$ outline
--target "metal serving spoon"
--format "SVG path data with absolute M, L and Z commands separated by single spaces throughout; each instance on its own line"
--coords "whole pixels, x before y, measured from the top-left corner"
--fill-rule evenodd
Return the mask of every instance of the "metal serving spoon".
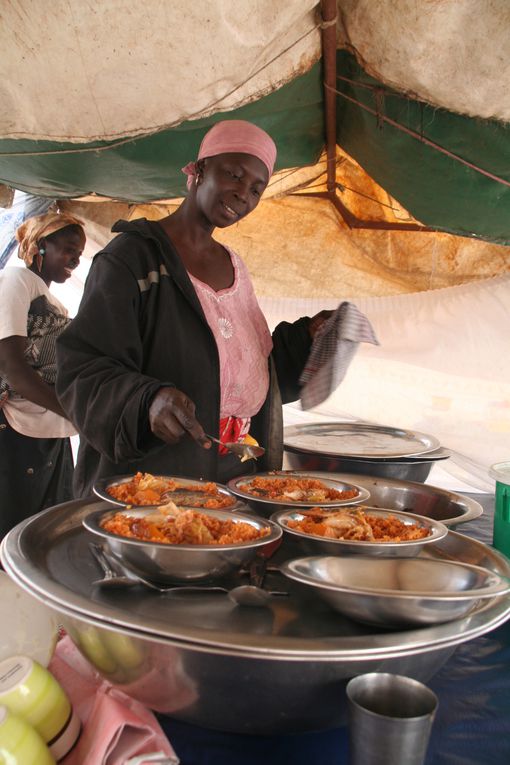
M 92 581 L 92 585 L 111 587 L 131 587 L 141 584 L 155 591 L 176 596 L 197 593 L 218 593 L 227 594 L 230 600 L 238 605 L 251 606 L 262 606 L 267 605 L 272 596 L 285 596 L 289 593 L 282 591 L 269 591 L 254 585 L 242 585 L 229 589 L 225 587 L 213 585 L 158 585 L 151 581 L 134 574 L 128 575 L 119 573 L 121 565 L 113 562 L 102 546 L 91 542 L 89 548 L 95 559 L 99 564 L 103 572 L 103 578 Z
M 265 453 L 265 449 L 257 445 L 248 444 L 239 442 L 229 442 L 225 443 L 220 441 L 219 439 L 208 434 L 205 434 L 208 439 L 223 446 L 228 450 L 237 456 L 243 461 L 250 459 L 256 459 Z
M 93 585 L 113 587 L 131 587 L 141 584 L 160 593 L 172 592 L 228 592 L 227 588 L 210 585 L 199 586 L 191 585 L 187 585 L 180 587 L 172 585 L 159 585 L 138 575 L 121 573 L 124 569 L 106 553 L 102 546 L 91 542 L 89 547 L 95 559 L 101 567 L 103 573 L 103 577 L 92 582 Z

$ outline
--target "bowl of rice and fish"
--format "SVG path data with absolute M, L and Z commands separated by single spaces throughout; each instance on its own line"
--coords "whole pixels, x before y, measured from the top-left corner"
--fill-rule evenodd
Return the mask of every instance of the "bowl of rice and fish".
M 417 555 L 424 545 L 438 541 L 448 534 L 447 526 L 438 521 L 411 513 L 361 506 L 352 506 L 333 510 L 317 507 L 294 510 L 279 510 L 270 518 L 283 529 L 285 536 L 298 544 L 301 549 L 310 554 L 345 555 L 359 554 L 392 557 L 411 557 Z
M 157 507 L 170 501 L 182 507 L 188 507 L 212 509 L 229 509 L 240 504 L 238 499 L 230 493 L 226 487 L 215 482 L 169 476 L 155 475 L 148 473 L 137 472 L 136 474 L 105 478 L 96 482 L 93 488 L 95 495 L 113 504 L 125 507 Z
M 269 515 L 278 508 L 285 507 L 310 507 L 314 506 L 329 507 L 337 507 L 353 504 L 367 500 L 370 495 L 368 490 L 355 484 L 335 479 L 321 478 L 303 473 L 296 473 L 289 471 L 275 471 L 267 473 L 261 473 L 254 476 L 243 476 L 232 479 L 227 483 L 228 490 L 242 500 L 258 513 L 262 515 Z
M 273 545 L 282 537 L 282 529 L 276 524 L 266 519 L 247 514 L 207 508 L 199 509 L 178 507 L 172 501 L 157 508 L 129 508 L 94 511 L 83 520 L 84 527 L 107 545 L 123 566 L 143 578 L 160 583 L 188 583 L 206 580 L 214 581 L 247 565 L 268 545 Z

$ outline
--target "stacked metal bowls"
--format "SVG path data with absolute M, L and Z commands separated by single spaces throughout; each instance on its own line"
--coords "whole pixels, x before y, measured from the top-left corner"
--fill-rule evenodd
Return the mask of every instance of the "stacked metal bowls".
M 433 436 L 419 432 L 399 428 L 361 423 L 330 422 L 326 423 L 307 423 L 284 428 L 285 466 L 291 469 L 310 471 L 323 471 L 386 477 L 396 479 L 425 482 L 435 462 L 448 458 L 449 454 Z

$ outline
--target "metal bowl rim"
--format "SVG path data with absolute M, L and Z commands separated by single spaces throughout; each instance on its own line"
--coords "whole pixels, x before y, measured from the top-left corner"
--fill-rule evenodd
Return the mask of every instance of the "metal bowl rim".
M 392 433 L 405 436 L 407 435 L 415 437 L 419 441 L 429 441 L 429 446 L 417 452 L 407 452 L 403 454 L 386 455 L 395 457 L 414 456 L 418 456 L 424 455 L 441 447 L 440 441 L 435 437 L 429 434 L 423 432 L 410 429 L 364 422 L 349 422 L 336 421 L 332 422 L 303 423 L 287 426 L 284 430 L 283 438 L 284 442 L 284 450 L 293 445 L 285 443 L 285 438 L 292 437 L 297 429 L 315 428 L 324 430 L 328 428 L 336 427 L 348 430 L 364 429 L 374 431 Z M 336 457 L 353 458 L 362 455 L 333 452 L 322 449 L 320 451 L 307 449 L 302 447 L 298 447 L 306 453 L 317 455 L 324 455 L 330 457 Z M 381 455 L 371 455 L 370 459 L 376 458 Z
M 206 545 L 178 544 L 146 541 L 114 534 L 102 528 L 99 523 L 99 519 L 108 515 L 116 513 L 120 510 L 112 509 L 95 511 L 91 513 L 82 520 L 82 525 L 90 532 L 109 540 L 131 545 L 135 547 L 161 550 L 202 551 L 217 551 L 240 550 L 264 545 L 277 540 L 282 536 L 282 528 L 269 519 L 237 512 L 234 514 L 225 510 L 205 509 L 195 509 L 195 511 L 209 515 L 215 515 L 219 513 L 226 516 L 225 520 L 231 520 L 235 522 L 246 522 L 252 525 L 257 524 L 258 528 L 270 528 L 269 534 L 256 540 L 252 540 L 226 545 L 216 544 Z M 149 505 L 142 508 L 137 507 L 137 511 L 142 509 L 153 510 Z
M 305 540 L 309 539 L 331 543 L 338 544 L 340 548 L 347 545 L 354 545 L 362 550 L 365 546 L 367 550 L 389 550 L 393 548 L 402 549 L 413 546 L 419 546 L 438 541 L 446 536 L 449 531 L 448 527 L 440 521 L 416 514 L 401 511 L 367 507 L 369 514 L 385 517 L 391 515 L 401 520 L 410 519 L 418 522 L 431 530 L 431 534 L 427 537 L 415 540 L 406 540 L 398 542 L 374 542 L 359 540 L 349 540 L 333 539 L 319 535 L 315 535 L 287 527 L 285 522 L 290 515 L 297 513 L 302 515 L 299 511 L 290 509 L 277 511 L 270 516 L 270 520 L 278 524 L 287 533 Z M 353 509 L 361 509 L 356 505 Z
M 361 463 L 369 465 L 372 464 L 377 465 L 382 464 L 390 466 L 405 466 L 419 464 L 425 464 L 430 462 L 443 461 L 451 457 L 446 448 L 441 446 L 432 451 L 417 455 L 413 455 L 398 457 L 384 457 L 353 455 L 343 454 L 324 451 L 319 452 L 288 444 L 284 444 L 284 451 L 299 455 L 318 458 L 322 457 L 328 459 L 337 459 L 346 462 Z
M 109 494 L 106 489 L 110 486 L 127 483 L 134 478 L 135 474 L 131 473 L 117 476 L 112 476 L 100 479 L 95 482 L 92 488 L 94 493 L 97 497 L 118 507 L 144 509 L 152 509 L 161 506 L 165 502 L 161 502 L 151 505 L 139 505 L 125 502 L 116 499 Z M 182 482 L 184 489 L 186 483 L 194 485 L 212 483 L 218 487 L 219 493 L 231 496 L 236 500 L 238 499 L 225 485 L 215 481 L 208 481 L 200 478 L 192 479 L 182 476 L 175 476 L 157 473 L 159 474 L 151 474 L 154 478 Z M 195 506 L 186 506 L 193 510 Z M 217 508 L 226 510 L 228 508 Z M 235 502 L 231 507 L 235 507 Z M 198 507 L 194 509 L 203 509 Z M 204 508 L 207 509 L 215 509 L 213 508 Z
M 506 581 L 498 574 L 482 567 L 458 561 L 443 560 L 439 563 L 460 568 L 469 569 L 484 574 L 486 578 L 491 577 L 500 581 L 486 586 L 484 590 L 476 589 L 466 590 L 459 592 L 444 593 L 432 591 L 409 591 L 403 592 L 396 590 L 350 587 L 335 584 L 320 580 L 304 573 L 294 571 L 293 566 L 306 561 L 331 558 L 337 562 L 339 557 L 323 555 L 324 556 L 306 556 L 289 560 L 281 564 L 280 569 L 283 574 L 289 578 L 316 588 L 355 596 L 360 595 L 376 599 L 381 597 L 386 598 L 395 598 L 399 600 L 434 600 L 440 602 L 475 600 L 503 595 L 510 592 L 510 581 Z M 377 561 L 385 560 L 414 561 L 418 560 L 422 563 L 435 565 L 438 561 L 422 558 L 418 559 L 414 558 L 397 559 L 393 558 L 378 558 Z M 364 560 L 372 561 L 377 560 L 368 555 Z M 356 561 L 363 560 L 363 556 L 356 556 Z
M 326 477 L 322 478 L 307 471 L 284 470 L 239 476 L 228 481 L 226 487 L 231 493 L 248 501 L 260 502 L 278 507 L 285 507 L 308 508 L 314 506 L 326 508 L 341 507 L 366 501 L 371 497 L 368 489 L 356 483 Z M 258 478 L 282 479 L 293 477 L 304 479 L 308 478 L 323 481 L 326 485 L 333 484 L 330 488 L 336 488 L 336 484 L 349 488 L 355 488 L 358 492 L 358 497 L 330 502 L 296 502 L 271 499 L 257 496 L 238 488 L 240 482 L 252 480 Z

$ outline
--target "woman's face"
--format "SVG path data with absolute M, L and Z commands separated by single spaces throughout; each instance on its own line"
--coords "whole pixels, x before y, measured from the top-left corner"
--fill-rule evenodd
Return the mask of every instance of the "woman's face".
M 269 173 L 264 163 L 255 156 L 241 153 L 230 153 L 211 157 L 199 162 L 199 181 L 196 193 L 197 204 L 210 223 L 215 227 L 223 228 L 229 226 L 245 217 L 257 206 L 269 180 Z
M 71 275 L 73 270 L 77 267 L 84 248 L 86 239 L 83 230 L 78 226 L 72 225 L 64 228 L 54 234 L 44 238 L 39 243 L 45 250 L 42 267 L 40 275 L 47 284 L 51 282 L 64 283 Z

